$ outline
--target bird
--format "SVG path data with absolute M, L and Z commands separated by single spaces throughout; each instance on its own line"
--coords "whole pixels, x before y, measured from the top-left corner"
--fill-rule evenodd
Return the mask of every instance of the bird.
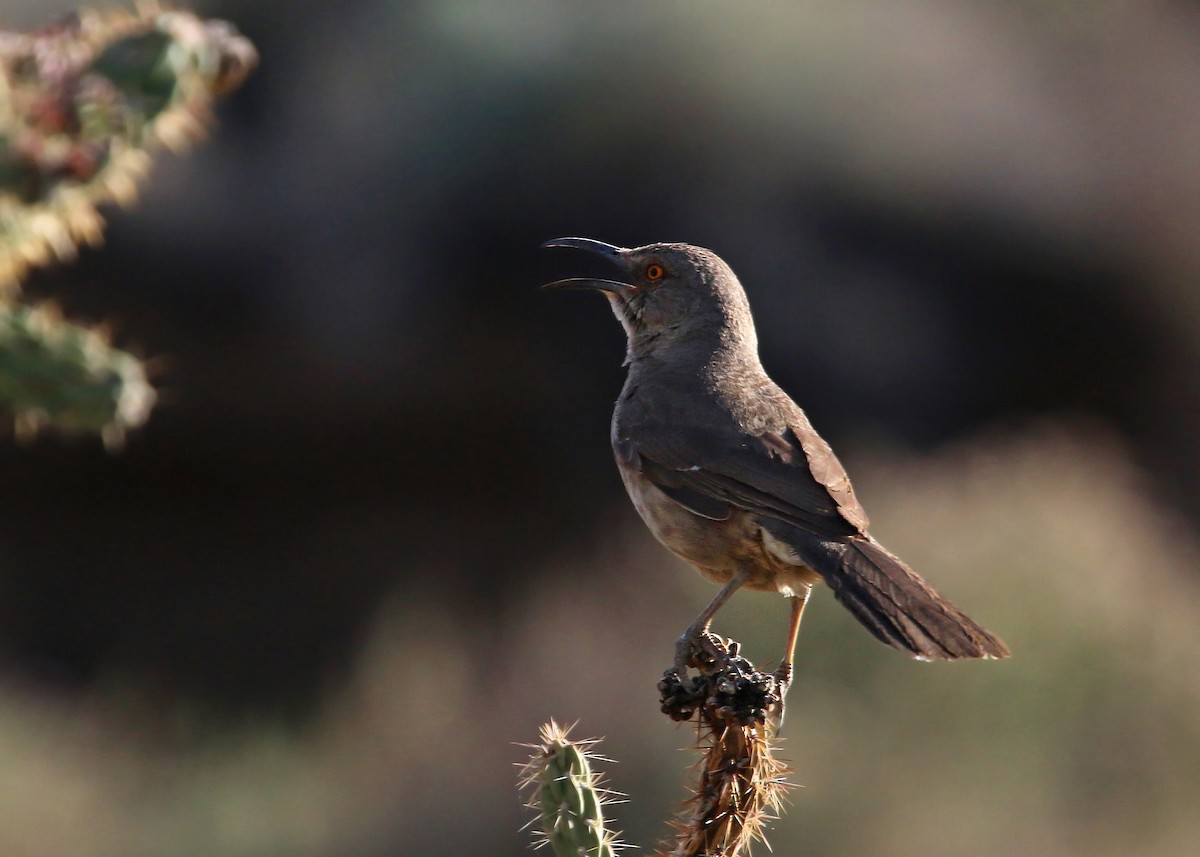
M 714 251 L 683 243 L 657 243 L 627 249 L 589 238 L 565 237 L 544 242 L 543 247 L 577 249 L 597 254 L 614 263 L 622 279 L 568 278 L 544 285 L 549 290 L 582 289 L 602 292 L 625 332 L 627 374 L 612 415 L 611 443 L 621 479 L 637 512 L 659 542 L 721 588 L 676 642 L 674 670 L 685 677 L 690 649 L 709 629 L 716 613 L 738 589 L 781 593 L 790 600 L 790 620 L 783 658 L 773 674 L 785 693 L 791 681 L 800 622 L 814 585 L 825 582 L 839 602 L 878 640 L 918 660 L 1001 659 L 1011 654 L 1004 643 L 935 591 L 915 571 L 868 534 L 868 520 L 842 464 L 799 406 L 769 377 L 761 364 L 755 327 L 744 288 L 730 267 Z

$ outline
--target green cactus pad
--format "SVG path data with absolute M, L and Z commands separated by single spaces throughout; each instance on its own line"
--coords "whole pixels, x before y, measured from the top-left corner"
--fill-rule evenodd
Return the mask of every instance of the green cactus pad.
M 68 433 L 98 433 L 110 444 L 119 442 L 127 429 L 144 423 L 156 397 L 140 362 L 132 354 L 113 348 L 102 333 L 64 321 L 54 309 L 0 304 L 0 406 L 11 413 L 21 434 L 31 434 L 44 426 Z
M 567 736 L 569 732 L 552 721 L 540 729 L 541 745 L 531 745 L 534 752 L 521 770 L 520 786 L 530 794 L 527 806 L 537 811 L 541 837 L 538 844 L 549 844 L 557 857 L 613 857 L 618 844 L 614 835 L 607 830 L 603 813 L 603 804 L 610 793 L 602 787 L 600 777 L 593 771 L 589 759 L 595 757 L 589 750 L 596 740 L 574 741 Z

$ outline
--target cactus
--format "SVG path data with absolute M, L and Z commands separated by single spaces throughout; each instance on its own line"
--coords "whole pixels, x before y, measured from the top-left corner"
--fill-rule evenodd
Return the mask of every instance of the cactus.
M 0 400 L 6 401 L 14 411 L 19 434 L 32 434 L 43 425 L 51 425 L 63 431 L 99 433 L 110 447 L 120 443 L 126 428 L 142 424 L 156 397 L 137 358 L 109 346 L 102 332 L 63 323 L 53 307 L 6 306 L 0 302 Z
M 739 653 L 739 644 L 707 633 L 694 642 L 688 662 L 699 674 L 688 679 L 669 669 L 659 685 L 663 711 L 675 721 L 697 720 L 697 747 L 702 751 L 699 777 L 680 819 L 674 823 L 675 839 L 656 852 L 662 857 L 736 857 L 748 853 L 753 841 L 764 841 L 764 825 L 778 816 L 787 788 L 787 766 L 774 756 L 771 742 L 775 728 L 771 717 L 781 711 L 782 702 L 778 678 L 759 671 Z M 600 806 L 609 793 L 600 789 L 588 762 L 595 741 L 574 742 L 552 721 L 541 730 L 542 742 L 522 769 L 521 786 L 534 794 L 528 805 L 539 812 L 542 834 L 539 844 L 550 843 L 558 857 L 609 857 L 618 843 L 605 830 Z
M 766 823 L 778 817 L 783 795 L 789 784 L 783 780 L 787 767 L 774 757 L 765 725 L 734 723 L 715 725 L 706 723 L 699 728 L 698 742 L 703 751 L 699 778 L 682 818 L 675 823 L 675 842 L 670 851 L 660 850 L 662 857 L 698 857 L 712 855 L 731 857 L 746 853 L 755 840 L 765 841 L 764 828 Z
M 11 295 L 28 267 L 73 257 L 77 243 L 96 244 L 101 240 L 103 223 L 96 206 L 109 202 L 129 203 L 150 162 L 150 151 L 158 142 L 176 150 L 202 135 L 213 96 L 237 87 L 257 62 L 253 46 L 223 21 L 202 21 L 187 13 L 167 11 L 148 3 L 136 11 L 78 12 L 56 25 L 32 34 L 0 33 L 0 294 Z
M 699 777 L 682 817 L 676 824 L 674 848 L 660 850 L 662 857 L 698 857 L 712 855 L 731 857 L 746 853 L 754 840 L 764 840 L 764 825 L 778 816 L 788 784 L 784 779 L 788 767 L 774 757 L 771 741 L 775 727 L 771 717 L 782 714 L 782 694 L 777 676 L 760 672 L 739 653 L 739 643 L 706 633 L 693 643 L 687 663 L 699 672 L 687 682 L 672 669 L 667 671 L 659 685 L 663 712 L 676 721 L 697 719 L 697 746 L 702 752 Z
M 202 135 L 213 97 L 238 86 L 256 63 L 255 50 L 230 25 L 144 3 L 134 11 L 82 11 L 33 34 L 0 32 L 0 410 L 13 413 L 20 434 L 29 435 L 44 425 L 69 432 L 99 433 L 110 445 L 146 419 L 155 397 L 135 356 L 112 348 L 99 332 L 64 320 L 58 310 L 28 308 L 19 303 L 19 281 L 31 267 L 74 257 L 78 244 L 99 244 L 104 224 L 97 207 L 110 202 L 130 203 L 150 161 L 150 152 L 158 143 L 177 150 Z
M 550 844 L 557 857 L 612 857 L 619 843 L 605 825 L 603 807 L 613 794 L 602 787 L 600 778 L 593 770 L 589 760 L 598 759 L 591 749 L 599 739 L 573 740 L 569 738 L 570 728 L 562 728 L 552 720 L 540 728 L 540 745 L 530 745 L 534 752 L 521 769 L 519 786 L 529 793 L 528 807 L 535 810 L 540 827 L 538 845 Z

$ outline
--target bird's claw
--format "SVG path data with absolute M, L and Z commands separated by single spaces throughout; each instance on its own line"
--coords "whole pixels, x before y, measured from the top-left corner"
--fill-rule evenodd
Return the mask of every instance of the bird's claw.
M 695 640 L 693 635 L 685 634 L 676 641 L 675 652 L 674 669 L 681 681 L 687 678 L 688 672 L 688 665 Z
M 740 646 L 735 642 L 700 630 L 684 635 L 677 643 L 676 664 L 665 672 L 659 687 L 662 710 L 676 721 L 688 720 L 700 710 L 703 722 L 746 725 L 767 722 L 780 707 L 782 686 L 777 673 L 760 673 L 753 664 L 739 654 Z M 695 673 L 689 673 L 688 668 L 694 668 Z
M 793 676 L 793 668 L 791 663 L 784 662 L 772 672 L 772 677 L 775 687 L 775 694 L 778 700 L 775 707 L 774 722 L 775 733 L 778 734 L 784 724 L 786 698 Z

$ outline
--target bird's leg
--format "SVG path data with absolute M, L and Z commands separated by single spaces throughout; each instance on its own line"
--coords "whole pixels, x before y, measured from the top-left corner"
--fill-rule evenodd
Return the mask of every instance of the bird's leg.
M 677 641 L 676 646 L 675 668 L 681 680 L 687 676 L 687 662 L 691 646 L 698 636 L 707 632 L 715 614 L 748 578 L 748 571 L 740 570 L 727 582 L 708 605 L 696 618 Z
M 774 675 L 781 689 L 781 710 L 782 700 L 792 679 L 794 652 L 803 613 L 812 589 L 812 586 L 805 586 L 799 594 L 791 596 L 791 614 L 787 644 L 784 657 L 780 665 L 775 671 Z

